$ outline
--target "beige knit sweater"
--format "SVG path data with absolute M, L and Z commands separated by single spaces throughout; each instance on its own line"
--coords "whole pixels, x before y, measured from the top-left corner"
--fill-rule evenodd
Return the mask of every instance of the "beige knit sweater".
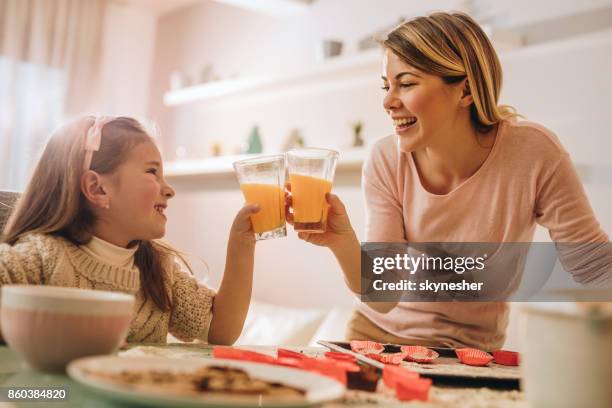
M 197 282 L 195 278 L 182 270 L 180 265 L 168 256 L 164 263 L 166 287 L 173 305 L 172 310 L 167 312 L 160 310 L 151 299 L 145 301 L 140 284 L 140 273 L 138 267 L 124 268 L 105 262 L 63 238 L 49 235 L 29 234 L 20 239 L 15 245 L 0 244 L 0 284 L 41 284 L 123 292 L 135 295 L 134 315 L 127 338 L 127 342 L 140 342 L 165 343 L 168 333 L 184 341 L 199 339 L 207 341 L 209 327 L 212 316 L 212 305 L 215 292 L 209 288 Z

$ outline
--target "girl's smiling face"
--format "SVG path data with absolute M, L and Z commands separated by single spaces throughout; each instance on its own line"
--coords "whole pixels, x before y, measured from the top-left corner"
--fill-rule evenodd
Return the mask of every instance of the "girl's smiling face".
M 128 241 L 141 240 L 150 240 L 163 237 L 165 233 L 166 220 L 165 211 L 169 199 L 175 195 L 175 191 L 169 186 L 164 178 L 161 156 L 158 149 L 152 141 L 137 144 L 130 152 L 126 161 L 119 166 L 113 173 L 108 175 L 110 181 L 106 182 L 109 207 L 100 221 L 109 223 L 108 227 Z
M 383 103 L 384 108 L 393 121 L 395 132 L 399 139 L 399 146 L 401 151 L 410 152 L 428 147 L 434 144 L 450 142 L 444 140 L 445 135 L 453 134 L 451 130 L 458 119 L 462 110 L 471 103 L 471 98 L 465 98 L 463 94 L 464 80 L 454 84 L 446 84 L 441 77 L 423 72 L 409 65 L 393 52 L 387 48 L 383 62 L 383 88 L 386 92 Z

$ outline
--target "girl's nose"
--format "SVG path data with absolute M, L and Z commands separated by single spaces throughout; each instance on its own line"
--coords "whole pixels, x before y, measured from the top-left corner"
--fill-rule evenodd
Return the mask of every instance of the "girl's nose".
M 163 190 L 162 189 L 162 194 L 169 199 L 175 196 L 175 191 L 169 184 L 164 181 L 165 184 Z

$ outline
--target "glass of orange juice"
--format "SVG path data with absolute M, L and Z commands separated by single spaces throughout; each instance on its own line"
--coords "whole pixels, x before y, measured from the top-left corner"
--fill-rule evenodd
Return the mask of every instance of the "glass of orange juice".
M 262 240 L 282 237 L 286 236 L 285 210 L 284 201 L 285 166 L 285 157 L 281 155 L 259 157 L 238 161 L 233 164 L 243 194 L 247 203 L 258 203 L 261 210 L 257 213 L 250 216 L 256 240 Z
M 300 232 L 323 233 L 326 229 L 328 206 L 325 196 L 331 189 L 338 155 L 336 151 L 325 149 L 306 148 L 304 149 L 295 149 L 287 152 L 287 163 L 293 202 L 294 230 Z

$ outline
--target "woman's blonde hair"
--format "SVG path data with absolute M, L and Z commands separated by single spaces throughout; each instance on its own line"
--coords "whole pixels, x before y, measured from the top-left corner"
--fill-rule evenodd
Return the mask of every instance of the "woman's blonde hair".
M 6 225 L 1 241 L 13 245 L 24 235 L 30 233 L 40 233 L 64 237 L 76 245 L 86 244 L 92 237 L 91 228 L 96 220 L 94 214 L 81 191 L 81 178 L 84 173 L 85 143 L 87 131 L 94 124 L 95 117 L 84 117 L 61 127 L 52 134 L 34 171 L 26 190 L 19 200 Z M 154 140 L 140 122 L 132 118 L 118 117 L 105 124 L 102 130 L 101 144 L 99 150 L 93 153 L 90 169 L 100 174 L 110 174 L 127 160 L 130 150 L 141 143 Z M 183 258 L 166 244 L 156 241 L 140 241 L 134 259 L 135 265 L 140 269 L 141 285 L 146 298 L 151 298 L 161 310 L 168 310 L 171 306 L 171 300 L 165 286 L 163 268 L 164 254 L 174 253 Z
M 470 108 L 470 117 L 476 129 L 481 132 L 486 132 L 501 120 L 519 116 L 513 107 L 498 104 L 502 83 L 502 70 L 497 54 L 482 28 L 470 17 L 463 13 L 436 12 L 426 16 L 414 18 L 399 25 L 389 33 L 382 44 L 408 64 L 424 72 L 440 76 L 448 84 L 456 83 L 466 78 L 474 102 Z

